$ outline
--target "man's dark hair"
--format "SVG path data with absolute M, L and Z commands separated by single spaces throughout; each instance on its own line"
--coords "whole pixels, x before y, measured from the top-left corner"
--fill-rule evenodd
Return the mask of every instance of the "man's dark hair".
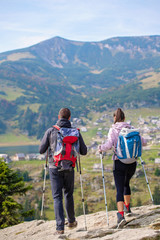
M 69 119 L 69 118 L 71 115 L 71 111 L 67 108 L 61 108 L 59 112 L 60 119 L 61 118 Z
M 116 115 L 116 118 L 114 122 L 114 123 L 119 122 L 123 122 L 125 119 L 125 115 L 121 108 L 119 108 L 114 112 L 113 116 L 115 117 Z

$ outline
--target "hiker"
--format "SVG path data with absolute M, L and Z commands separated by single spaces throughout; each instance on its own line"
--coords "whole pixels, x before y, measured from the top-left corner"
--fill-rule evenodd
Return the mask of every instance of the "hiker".
M 64 227 L 65 223 L 63 203 L 63 194 L 64 192 L 65 208 L 68 221 L 67 226 L 70 230 L 71 229 L 77 226 L 77 222 L 75 218 L 74 205 L 73 193 L 74 189 L 74 169 L 76 162 L 75 148 L 73 147 L 69 148 L 66 142 L 63 148 L 63 153 L 58 153 L 61 152 L 57 149 L 60 139 L 58 138 L 62 136 L 61 131 L 66 132 L 70 132 L 76 135 L 78 140 L 77 141 L 78 150 L 81 155 L 87 155 L 87 148 L 81 135 L 80 131 L 76 129 L 71 127 L 71 121 L 70 123 L 71 113 L 68 108 L 61 108 L 58 115 L 58 120 L 55 126 L 48 129 L 45 133 L 40 144 L 39 149 L 40 154 L 45 153 L 48 148 L 49 154 L 48 152 L 49 158 L 49 172 L 51 184 L 53 200 L 54 200 L 54 209 L 56 221 L 56 234 L 64 234 Z M 67 154 L 71 155 L 68 158 Z
M 122 161 L 124 160 L 118 159 L 117 154 L 117 145 L 119 134 L 122 128 L 126 128 L 129 129 L 133 128 L 131 125 L 126 122 L 125 121 L 125 115 L 121 108 L 119 108 L 113 113 L 114 123 L 110 129 L 108 135 L 108 140 L 103 144 L 99 146 L 99 151 L 100 153 L 105 152 L 113 147 L 114 149 L 114 153 L 112 157 L 113 163 L 113 172 L 116 189 L 117 194 L 116 195 L 117 207 L 118 211 L 117 216 L 117 221 L 118 227 L 122 227 L 126 222 L 124 216 L 124 211 L 127 215 L 131 215 L 130 202 L 131 197 L 130 180 L 134 174 L 136 170 L 137 163 L 135 158 L 131 158 L 125 159 L 128 163 Z M 144 138 L 140 137 L 142 145 L 144 146 L 146 145 L 146 141 Z

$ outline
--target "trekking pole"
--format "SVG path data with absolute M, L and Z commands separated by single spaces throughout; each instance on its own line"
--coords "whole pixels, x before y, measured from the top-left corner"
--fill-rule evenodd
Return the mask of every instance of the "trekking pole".
M 105 203 L 106 209 L 107 221 L 108 227 L 109 225 L 109 220 L 107 206 L 106 192 L 105 187 L 104 173 L 103 164 L 103 157 L 101 152 L 100 155 L 101 165 L 102 171 L 102 175 L 103 183 L 104 193 Z
M 143 167 L 144 172 L 147 184 L 150 195 L 153 205 L 154 203 L 152 195 L 149 184 L 145 170 L 144 166 L 144 162 L 140 156 L 140 158 L 142 167 Z
M 82 182 L 81 169 L 80 158 L 80 154 L 78 154 L 79 164 L 80 179 L 81 189 L 82 200 L 83 210 L 84 216 L 85 230 L 87 231 L 86 217 L 85 212 L 85 207 L 84 200 L 83 189 Z
M 47 151 L 46 158 L 46 162 L 44 166 L 44 180 L 43 185 L 43 189 L 42 193 L 43 191 L 42 198 L 41 212 L 41 218 L 43 216 L 44 202 L 45 187 L 46 177 L 47 166 L 48 154 L 48 149 Z

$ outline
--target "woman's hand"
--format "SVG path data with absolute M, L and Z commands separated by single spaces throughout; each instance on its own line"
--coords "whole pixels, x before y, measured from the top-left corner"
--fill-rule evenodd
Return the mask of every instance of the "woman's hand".
M 101 145 L 99 145 L 98 148 L 100 154 L 102 154 Z

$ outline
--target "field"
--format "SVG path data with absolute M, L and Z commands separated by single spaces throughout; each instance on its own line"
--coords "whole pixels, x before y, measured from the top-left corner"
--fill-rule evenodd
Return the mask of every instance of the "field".
M 104 200 L 103 189 L 102 174 L 101 169 L 94 171 L 92 166 L 96 163 L 100 163 L 99 157 L 94 155 L 89 156 L 81 158 L 82 173 L 82 177 L 86 209 L 87 213 L 91 213 L 103 210 L 105 210 L 105 205 Z M 10 166 L 14 169 L 19 169 L 22 171 L 28 171 L 32 179 L 32 181 L 26 184 L 32 184 L 33 190 L 29 192 L 28 197 L 31 201 L 32 208 L 36 205 L 35 199 L 41 201 L 42 195 L 43 179 L 42 174 L 43 168 L 45 161 L 32 160 L 34 161 L 25 161 L 13 162 Z M 138 162 L 137 171 L 135 175 L 131 181 L 132 199 L 132 206 L 144 205 L 151 203 L 151 199 L 148 190 L 142 167 L 139 160 Z M 103 160 L 105 170 L 104 174 L 105 178 L 106 189 L 108 209 L 111 210 L 116 208 L 115 200 L 116 198 L 116 194 L 113 177 L 112 170 L 112 163 L 111 156 L 105 156 Z M 149 159 L 154 156 L 156 157 L 158 153 L 158 149 L 154 150 L 145 151 L 143 155 L 143 159 L 145 160 L 145 168 L 150 186 L 152 195 L 156 186 L 159 186 L 160 182 L 160 176 L 155 176 L 155 171 L 159 166 Z M 74 195 L 75 207 L 75 211 L 77 216 L 83 214 L 82 207 L 81 196 L 80 181 L 80 177 L 79 173 L 75 168 L 75 190 Z M 45 217 L 50 220 L 54 218 L 53 203 L 50 184 L 50 180 L 46 180 L 45 205 Z M 19 201 L 24 201 L 24 198 L 19 198 Z
M 13 132 L 9 133 L 9 132 L 6 134 L 0 134 L 0 147 L 5 146 L 18 146 L 33 145 L 37 145 L 41 142 L 37 140 L 36 137 L 29 138 L 28 136 L 20 134 L 21 133 L 15 132 L 17 133 Z

